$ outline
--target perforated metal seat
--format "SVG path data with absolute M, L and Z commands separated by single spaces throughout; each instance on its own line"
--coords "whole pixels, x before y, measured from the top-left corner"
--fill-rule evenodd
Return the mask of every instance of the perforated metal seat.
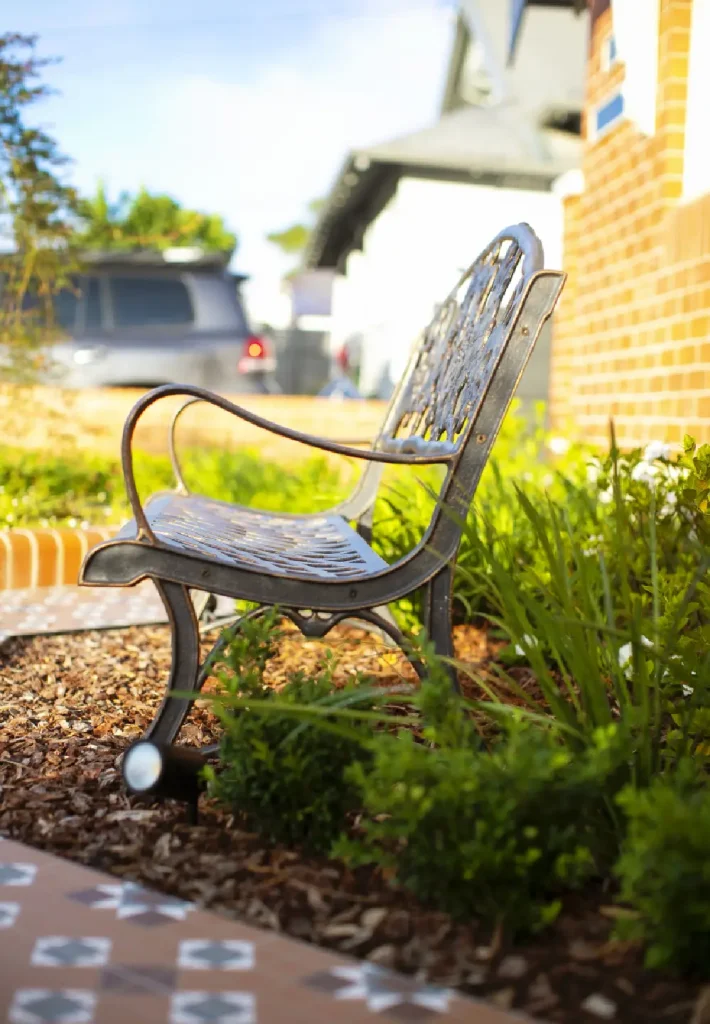
M 386 569 L 387 565 L 339 515 L 295 516 L 263 512 L 195 495 L 168 494 L 154 497 L 144 510 L 157 542 L 177 552 L 199 556 L 235 568 L 249 569 L 276 576 L 286 575 L 307 580 L 352 580 Z M 117 539 L 125 540 L 136 536 L 136 524 L 133 520 L 122 530 Z

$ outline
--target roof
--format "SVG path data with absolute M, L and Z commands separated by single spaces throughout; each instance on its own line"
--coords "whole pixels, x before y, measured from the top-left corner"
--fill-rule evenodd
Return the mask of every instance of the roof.
M 141 250 L 123 251 L 119 250 L 99 251 L 88 251 L 81 254 L 81 263 L 94 266 L 126 266 L 156 269 L 170 267 L 183 267 L 190 270 L 199 269 L 226 269 L 232 256 L 232 251 L 205 251 L 197 247 L 185 247 L 160 250 Z
M 349 251 L 361 247 L 364 232 L 392 197 L 402 176 L 496 185 L 501 187 L 549 190 L 555 178 L 581 163 L 581 144 L 578 125 L 583 104 L 587 38 L 587 18 L 577 16 L 578 0 L 461 0 L 440 120 L 431 127 L 349 154 L 322 209 L 304 255 L 305 268 L 343 268 Z M 521 4 L 532 9 L 525 11 L 513 65 L 508 66 L 512 30 Z M 553 130 L 566 123 L 570 131 Z
M 341 269 L 348 252 L 361 246 L 364 230 L 379 214 L 395 192 L 399 179 L 403 176 L 548 191 L 556 177 L 579 164 L 580 140 L 565 133 L 536 128 L 518 107 L 468 107 L 447 115 L 431 127 L 349 155 L 344 164 L 310 238 L 304 261 L 307 268 L 328 267 Z
M 510 29 L 508 39 L 508 49 L 507 60 L 509 65 L 514 62 L 516 50 L 524 23 L 526 10 L 532 7 L 549 7 L 564 8 L 572 10 L 577 14 L 581 13 L 588 6 L 588 0 L 509 0 L 510 8 Z

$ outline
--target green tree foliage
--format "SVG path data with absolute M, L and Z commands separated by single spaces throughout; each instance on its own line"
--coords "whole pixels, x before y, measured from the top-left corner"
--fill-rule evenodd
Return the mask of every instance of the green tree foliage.
M 0 365 L 0 378 L 31 381 L 43 363 L 42 348 L 60 333 L 54 321 L 52 297 L 69 283 L 71 274 L 76 268 L 73 235 L 78 199 L 75 191 L 62 180 L 61 173 L 67 162 L 50 135 L 28 119 L 29 110 L 52 92 L 41 80 L 43 69 L 53 61 L 35 56 L 36 37 L 10 32 L 0 36 L 0 232 L 2 252 L 0 256 L 0 344 L 4 353 Z
M 198 246 L 208 251 L 233 252 L 237 243 L 236 236 L 226 228 L 222 216 L 185 209 L 172 197 L 162 194 L 153 194 L 143 188 L 134 196 L 123 192 L 116 202 L 110 202 L 104 184 L 100 183 L 93 198 L 83 200 L 80 207 L 81 225 L 76 237 L 77 244 L 84 250 L 109 250 L 130 251 L 140 249 L 162 249 L 185 246 Z
M 300 255 L 306 247 L 312 233 L 314 216 L 318 213 L 326 201 L 320 198 L 309 202 L 308 209 L 310 216 L 307 223 L 296 223 L 281 231 L 268 234 L 267 240 L 278 246 L 283 252 L 289 255 Z

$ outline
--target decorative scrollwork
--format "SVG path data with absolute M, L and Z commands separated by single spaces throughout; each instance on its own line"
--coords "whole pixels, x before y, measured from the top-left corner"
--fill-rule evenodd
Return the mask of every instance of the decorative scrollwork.
M 443 445 L 453 451 L 465 430 L 475 418 L 509 337 L 511 322 L 530 277 L 542 267 L 542 249 L 531 228 L 522 224 L 501 232 L 465 273 L 424 332 L 413 355 L 401 386 L 395 395 L 379 444 L 387 451 L 423 450 Z

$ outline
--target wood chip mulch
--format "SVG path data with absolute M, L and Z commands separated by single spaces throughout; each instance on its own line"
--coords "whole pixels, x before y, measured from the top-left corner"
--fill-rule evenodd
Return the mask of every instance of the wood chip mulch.
M 612 895 L 595 891 L 569 902 L 555 926 L 529 943 L 510 946 L 477 922 L 462 926 L 417 904 L 409 895 L 392 889 L 374 870 L 351 872 L 342 865 L 266 844 L 258 835 L 245 832 L 232 816 L 205 803 L 199 826 L 188 825 L 182 805 L 139 806 L 123 793 L 118 767 L 122 750 L 147 725 L 162 695 L 170 658 L 168 628 L 141 627 L 121 631 L 11 640 L 0 649 L 0 833 L 46 851 L 142 883 L 259 926 L 453 986 L 505 1009 L 516 1008 L 538 1019 L 575 1024 L 605 1020 L 639 1023 L 709 1024 L 698 1002 L 699 987 L 643 968 L 640 950 L 610 942 Z M 396 681 L 402 666 L 363 632 L 342 627 L 332 635 L 339 654 L 341 679 L 361 669 L 387 683 Z M 323 647 L 289 635 L 270 667 L 272 681 L 277 685 L 286 669 L 315 667 Z M 485 634 L 473 627 L 457 627 L 457 655 L 484 670 L 493 650 Z M 215 723 L 206 704 L 195 708 L 180 741 L 201 744 L 215 740 Z

